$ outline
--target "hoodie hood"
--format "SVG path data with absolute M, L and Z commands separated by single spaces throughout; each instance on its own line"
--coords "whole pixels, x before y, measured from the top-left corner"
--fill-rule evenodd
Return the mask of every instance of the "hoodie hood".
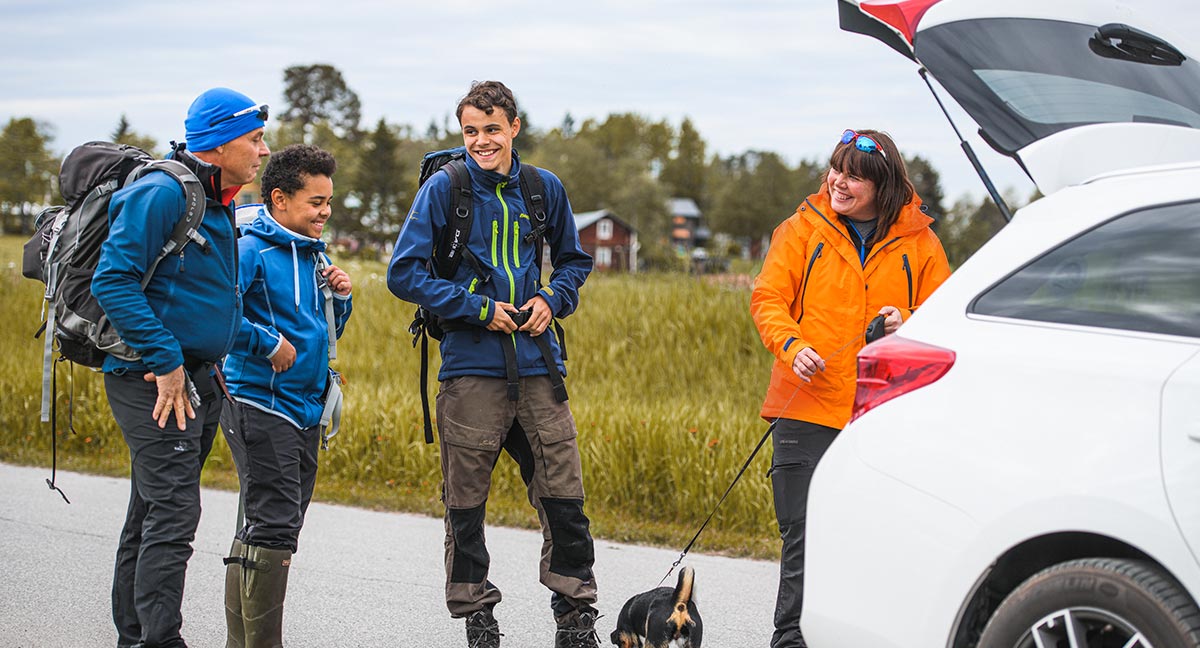
M 276 246 L 290 251 L 292 261 L 293 299 L 295 310 L 299 311 L 302 301 L 302 272 L 311 272 L 319 256 L 324 252 L 326 245 L 322 240 L 302 235 L 285 228 L 274 219 L 264 206 L 260 206 L 259 214 L 250 223 L 241 227 L 241 236 L 255 236 Z
M 299 252 L 323 252 L 326 247 L 325 242 L 320 239 L 309 237 L 290 230 L 278 223 L 263 205 L 245 206 L 248 207 L 258 207 L 258 213 L 248 224 L 240 225 L 241 235 L 253 235 L 278 245 L 296 247 Z M 241 218 L 242 207 L 239 211 L 239 221 Z

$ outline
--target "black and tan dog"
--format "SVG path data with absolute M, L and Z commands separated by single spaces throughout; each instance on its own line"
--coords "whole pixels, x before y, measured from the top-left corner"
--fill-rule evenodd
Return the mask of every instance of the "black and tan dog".
M 694 571 L 690 566 L 681 569 L 676 588 L 661 587 L 634 596 L 625 603 L 618 617 L 617 626 L 610 637 L 613 644 L 622 648 L 700 648 L 702 639 L 702 621 L 693 597 L 694 589 Z

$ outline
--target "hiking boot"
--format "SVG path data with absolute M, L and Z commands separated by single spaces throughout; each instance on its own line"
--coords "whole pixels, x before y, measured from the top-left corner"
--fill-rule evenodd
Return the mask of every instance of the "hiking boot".
M 599 648 L 599 638 L 595 630 L 595 622 L 598 617 L 598 613 L 590 608 L 582 610 L 576 610 L 556 618 L 557 628 L 555 639 L 554 648 Z
M 467 617 L 465 622 L 468 648 L 499 648 L 502 635 L 499 631 L 497 622 L 490 609 L 484 609 L 473 613 Z

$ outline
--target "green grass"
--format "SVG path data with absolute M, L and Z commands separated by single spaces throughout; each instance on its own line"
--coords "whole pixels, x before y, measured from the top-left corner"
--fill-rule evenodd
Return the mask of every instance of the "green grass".
M 748 290 L 681 275 L 596 276 L 583 289 L 580 311 L 564 320 L 569 356 L 567 382 L 579 433 L 589 512 L 596 537 L 682 548 L 714 506 L 766 428 L 757 413 L 769 376 L 770 357 L 762 348 L 748 314 Z M 341 432 L 321 455 L 316 500 L 441 516 L 437 447 L 424 445 L 418 383 L 419 353 L 406 330 L 414 309 L 387 292 L 382 263 L 350 262 L 345 267 L 355 281 L 355 312 L 338 347 L 337 368 L 347 376 L 346 405 Z M 41 285 L 20 276 L 20 238 L 0 237 L 0 332 L 9 351 L 0 358 L 0 461 L 49 466 L 50 427 L 39 422 L 42 342 L 31 337 L 41 322 Z M 112 475 L 128 474 L 128 451 L 109 413 L 99 374 L 64 363 L 58 365 L 60 418 L 73 411 L 73 434 L 59 421 L 59 468 Z M 766 473 L 769 445 L 752 465 L 699 540 L 694 550 L 763 557 L 777 557 L 777 534 Z M 537 523 L 514 465 L 505 458 L 495 470 L 488 523 L 534 528 Z M 232 489 L 238 485 L 229 452 L 219 437 L 204 474 L 204 485 Z M 433 376 L 438 356 L 431 348 Z

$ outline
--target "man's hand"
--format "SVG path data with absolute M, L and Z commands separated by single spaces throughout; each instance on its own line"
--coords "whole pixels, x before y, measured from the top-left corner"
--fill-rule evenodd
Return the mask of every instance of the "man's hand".
M 277 373 L 285 372 L 293 366 L 296 358 L 296 351 L 294 347 L 283 334 L 280 334 L 280 345 L 273 355 L 269 356 L 273 370 Z
M 161 429 L 165 428 L 168 418 L 174 412 L 178 429 L 182 431 L 186 429 L 186 419 L 195 419 L 195 413 L 190 401 L 186 385 L 187 379 L 182 365 L 167 374 L 160 376 L 150 373 L 144 374 L 144 380 L 148 382 L 157 382 L 158 396 L 152 415 Z
M 898 308 L 891 306 L 885 306 L 880 309 L 879 314 L 885 317 L 884 325 L 885 329 L 885 334 L 889 335 L 895 332 L 900 327 L 903 322 L 902 315 Z
M 510 334 L 517 330 L 517 326 L 509 316 L 509 312 L 518 310 L 510 304 L 505 302 L 494 301 L 495 309 L 493 317 L 486 326 L 488 330 Z
M 811 378 L 818 370 L 823 371 L 825 368 L 825 362 L 812 347 L 805 347 L 796 356 L 792 364 L 792 369 L 796 375 L 806 382 L 811 382 Z
M 553 314 L 547 301 L 542 295 L 538 294 L 529 300 L 522 306 L 520 310 L 533 310 L 527 322 L 519 328 L 521 330 L 528 331 L 530 335 L 535 337 L 543 333 L 553 319 Z
M 349 295 L 352 288 L 352 283 L 348 274 L 337 266 L 329 266 L 324 272 L 324 276 L 331 289 L 336 293 L 343 296 Z

